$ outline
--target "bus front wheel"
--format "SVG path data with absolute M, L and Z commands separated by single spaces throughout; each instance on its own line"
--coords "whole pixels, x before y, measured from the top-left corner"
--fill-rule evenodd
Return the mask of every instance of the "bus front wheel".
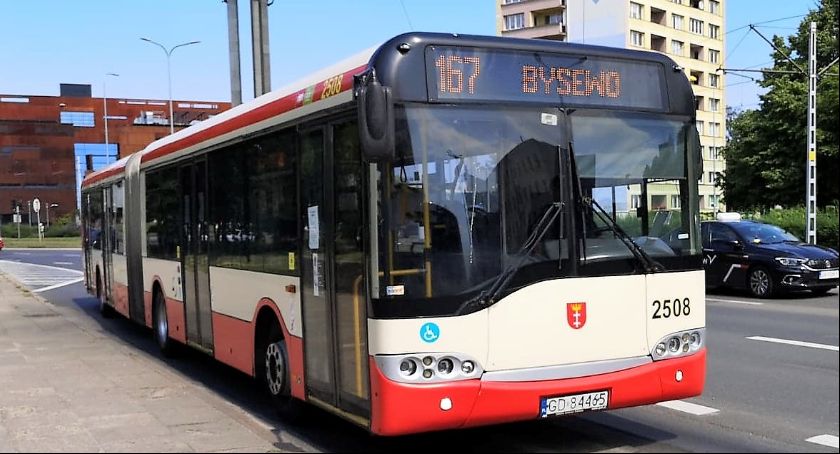
M 256 377 L 270 397 L 279 416 L 287 422 L 295 423 L 300 422 L 303 415 L 303 409 L 300 401 L 291 396 L 291 385 L 287 345 L 277 324 L 273 323 L 258 343 L 255 356 Z

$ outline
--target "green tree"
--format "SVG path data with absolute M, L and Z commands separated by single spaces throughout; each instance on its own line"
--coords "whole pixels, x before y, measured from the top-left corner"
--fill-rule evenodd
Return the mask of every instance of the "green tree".
M 783 38 L 775 35 L 771 41 L 795 61 L 795 65 L 780 52 L 773 50 L 774 70 L 796 72 L 795 74 L 767 73 L 759 84 L 769 90 L 761 97 L 760 109 L 728 113 L 730 139 L 724 153 L 727 163 L 726 173 L 721 179 L 727 205 L 735 210 L 779 205 L 792 206 L 804 204 L 808 80 L 806 75 L 800 73 L 799 69 L 807 71 L 810 22 L 817 23 L 817 67 L 818 71 L 838 58 L 838 0 L 820 0 L 818 9 L 811 11 L 800 23 L 797 34 Z M 838 135 L 838 103 L 838 87 L 837 66 L 836 62 L 818 81 L 817 94 L 817 136 L 818 202 L 820 206 L 837 203 L 840 193 L 836 178 L 840 169 L 840 141 Z

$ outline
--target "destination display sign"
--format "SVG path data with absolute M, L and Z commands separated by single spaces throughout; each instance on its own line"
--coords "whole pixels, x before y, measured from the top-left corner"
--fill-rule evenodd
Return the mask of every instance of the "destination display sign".
M 427 80 L 429 100 L 434 102 L 477 101 L 497 101 L 550 103 L 562 106 L 583 106 L 632 108 L 663 110 L 667 107 L 664 67 L 659 63 L 576 55 L 445 46 L 429 46 L 426 50 Z

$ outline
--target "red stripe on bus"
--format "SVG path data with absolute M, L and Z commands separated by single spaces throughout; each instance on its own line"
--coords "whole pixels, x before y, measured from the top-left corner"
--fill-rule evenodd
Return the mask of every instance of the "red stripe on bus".
M 691 356 L 661 361 L 617 372 L 579 378 L 523 382 L 491 382 L 478 379 L 435 384 L 404 384 L 387 379 L 377 367 L 374 360 L 370 359 L 371 381 L 371 431 L 377 434 L 389 436 L 438 430 L 471 427 L 525 420 L 539 419 L 540 398 L 605 390 L 609 391 L 608 410 L 697 396 L 701 394 L 705 382 L 706 362 L 706 349 Z M 451 408 L 445 411 L 439 407 L 443 398 L 450 398 Z M 682 380 L 677 383 L 675 376 L 678 370 L 682 372 Z
M 249 375 L 254 375 L 254 327 L 252 322 L 247 321 L 216 312 L 212 312 L 213 340 L 214 355 L 216 359 L 237 369 Z
M 170 143 L 143 155 L 141 162 L 145 163 L 176 152 L 189 147 L 272 117 L 286 113 L 310 103 L 303 102 L 307 91 L 307 87 L 267 104 L 263 105 L 204 130 Z M 337 94 L 353 88 L 353 76 L 367 69 L 366 64 L 342 74 L 341 89 Z M 318 96 L 318 100 L 326 98 L 321 98 L 325 85 L 331 78 L 314 85 L 312 97 Z M 314 98 L 311 102 L 317 102 Z
M 146 163 L 189 147 L 272 117 L 286 113 L 310 103 L 303 101 L 309 86 L 291 94 L 241 114 L 209 128 L 160 147 L 143 155 L 141 159 L 141 163 Z M 317 83 L 312 88 L 313 103 L 344 92 L 353 88 L 353 76 L 363 72 L 369 67 L 365 64 Z M 86 187 L 122 172 L 126 166 L 122 165 L 119 167 L 94 173 L 84 179 L 82 186 Z M 326 85 L 335 78 L 341 76 L 341 83 L 339 91 L 330 94 L 330 96 L 324 97 Z

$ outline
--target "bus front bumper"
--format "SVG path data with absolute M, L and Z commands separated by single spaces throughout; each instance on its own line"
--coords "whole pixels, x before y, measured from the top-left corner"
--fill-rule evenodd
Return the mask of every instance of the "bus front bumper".
M 425 385 L 399 383 L 388 379 L 377 368 L 374 359 L 370 359 L 371 377 L 371 431 L 380 435 L 391 436 L 422 432 L 478 426 L 540 418 L 540 398 L 598 391 L 609 390 L 609 398 L 607 410 L 641 405 L 696 396 L 701 394 L 705 383 L 706 353 L 705 348 L 690 356 L 659 361 L 633 368 L 605 374 L 569 379 L 523 382 L 494 382 L 477 379 Z

